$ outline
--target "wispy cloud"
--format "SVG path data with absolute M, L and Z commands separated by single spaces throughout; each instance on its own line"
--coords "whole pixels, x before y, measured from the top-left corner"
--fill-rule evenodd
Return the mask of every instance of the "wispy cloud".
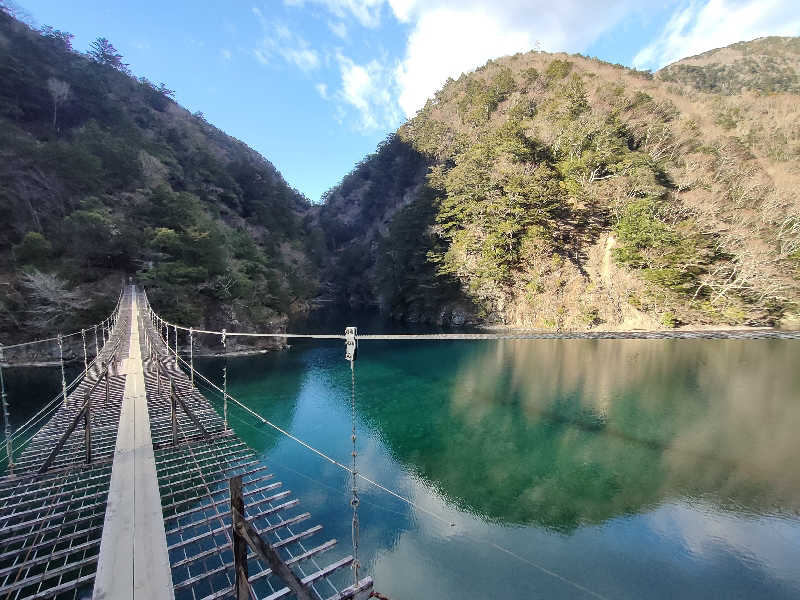
M 226 48 L 221 48 L 220 50 L 220 54 L 224 60 L 231 60 L 232 56 L 232 52 L 228 49 Z
M 306 48 L 282 48 L 279 51 L 286 61 L 292 63 L 303 71 L 310 71 L 316 69 L 319 65 L 320 61 L 317 52 L 312 49 Z
M 307 4 L 311 4 L 320 5 L 336 16 L 341 19 L 351 17 L 358 21 L 362 26 L 371 28 L 378 27 L 381 22 L 381 12 L 386 0 L 284 0 L 284 4 L 288 6 L 297 6 L 301 7 Z
M 348 32 L 347 27 L 344 22 L 338 21 L 340 22 L 329 22 L 328 25 L 329 29 L 339 38 L 343 40 L 348 40 Z
M 309 72 L 318 68 L 320 64 L 320 59 L 317 51 L 312 48 L 305 39 L 291 31 L 285 23 L 268 21 L 259 8 L 253 7 L 252 12 L 260 22 L 264 35 L 252 52 L 256 59 L 263 64 L 269 64 L 272 56 L 280 56 L 283 60 L 305 72 Z
M 735 42 L 770 35 L 800 35 L 800 4 L 795 0 L 710 0 L 704 3 L 693 1 L 681 5 L 673 14 L 658 37 L 638 52 L 633 61 L 634 66 L 641 68 L 659 68 L 681 58 L 698 54 L 708 50 L 725 46 Z
M 321 97 L 326 100 L 329 99 L 328 90 L 327 85 L 324 83 L 316 83 L 315 88 Z

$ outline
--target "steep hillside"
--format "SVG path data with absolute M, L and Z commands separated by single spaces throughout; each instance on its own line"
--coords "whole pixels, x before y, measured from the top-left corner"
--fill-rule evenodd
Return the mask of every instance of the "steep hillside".
M 800 289 L 800 169 L 800 96 L 784 93 L 705 94 L 683 84 L 584 57 L 531 52 L 491 61 L 477 71 L 448 82 L 420 112 L 327 194 L 320 218 L 332 256 L 330 289 L 351 304 L 375 304 L 398 318 L 436 322 L 483 321 L 523 327 L 566 328 L 615 328 L 788 323 L 796 312 Z M 785 60 L 791 60 L 797 40 L 788 40 Z
M 767 37 L 745 42 L 740 42 L 724 48 L 715 49 L 699 55 L 682 59 L 660 70 L 657 75 L 660 80 L 689 85 L 702 92 L 726 94 L 738 94 L 744 91 L 760 93 L 772 93 L 779 92 L 800 93 L 800 38 L 786 37 Z
M 123 278 L 132 275 L 148 287 L 153 305 L 170 318 L 193 324 L 240 323 L 242 327 L 280 325 L 290 311 L 304 311 L 315 292 L 316 266 L 308 258 L 313 240 L 306 227 L 309 205 L 305 198 L 287 185 L 275 167 L 251 149 L 207 123 L 200 114 L 192 115 L 171 100 L 171 90 L 131 76 L 114 48 L 100 39 L 86 56 L 71 49 L 71 35 L 49 28 L 36 32 L 0 11 L 0 296 L 0 331 L 4 341 L 57 328 L 73 329 L 93 321 L 112 306 Z

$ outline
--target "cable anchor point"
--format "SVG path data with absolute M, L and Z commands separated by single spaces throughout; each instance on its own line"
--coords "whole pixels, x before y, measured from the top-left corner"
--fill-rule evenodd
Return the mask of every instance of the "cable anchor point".
M 346 346 L 345 359 L 351 363 L 355 361 L 357 354 L 357 327 L 345 327 L 345 342 Z

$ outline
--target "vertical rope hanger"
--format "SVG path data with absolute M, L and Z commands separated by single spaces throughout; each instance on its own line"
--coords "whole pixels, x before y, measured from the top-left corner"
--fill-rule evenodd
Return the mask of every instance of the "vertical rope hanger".
M 59 347 L 60 359 L 61 381 L 62 385 L 62 389 L 63 401 L 65 405 L 67 402 L 67 387 L 66 383 L 64 366 L 63 351 L 63 336 L 59 333 L 57 338 L 57 342 Z
M 189 332 L 189 341 L 190 363 L 190 377 L 192 386 L 194 386 L 194 372 L 193 349 L 193 328 L 190 327 Z
M 8 409 L 7 394 L 5 386 L 2 364 L 4 360 L 4 353 L 3 346 L 0 344 L 0 399 L 2 402 L 2 408 L 4 420 L 4 433 L 5 437 L 6 451 L 8 458 L 8 469 L 9 473 L 13 473 L 14 462 L 13 464 L 12 442 L 10 432 L 10 417 Z
M 85 330 L 81 328 L 81 333 L 83 346 L 84 364 L 84 371 L 88 370 L 88 362 L 86 342 L 86 337 Z
M 227 374 L 227 366 L 228 362 L 226 342 L 226 329 L 223 328 L 221 336 L 222 340 L 224 361 L 223 370 L 223 408 L 224 430 L 228 431 L 228 417 Z
M 357 351 L 357 328 L 348 326 L 345 330 L 346 353 L 345 358 L 350 362 L 351 376 L 351 415 L 352 467 L 351 472 L 352 494 L 350 502 L 353 511 L 352 522 L 353 567 L 354 586 L 358 586 L 360 564 L 358 559 L 359 541 L 359 530 L 358 507 L 360 501 L 358 496 L 357 483 L 358 474 L 356 462 L 357 455 L 356 414 L 355 377 L 354 367 Z
M 93 326 L 94 331 L 95 351 L 95 359 L 99 354 L 99 349 L 98 336 L 97 325 Z

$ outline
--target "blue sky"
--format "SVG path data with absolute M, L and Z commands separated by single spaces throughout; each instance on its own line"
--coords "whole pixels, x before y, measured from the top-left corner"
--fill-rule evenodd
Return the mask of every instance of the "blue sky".
M 247 143 L 276 165 L 290 184 L 315 201 L 342 177 L 442 85 L 445 79 L 483 64 L 487 59 L 530 49 L 577 52 L 636 67 L 656 69 L 676 59 L 741 40 L 768 35 L 800 35 L 800 3 L 795 0 L 686 0 L 641 2 L 634 0 L 561 0 L 557 3 L 540 0 L 239 0 L 215 3 L 180 0 L 123 2 L 86 0 L 19 0 L 15 3 L 36 26 L 49 25 L 75 34 L 74 48 L 84 52 L 95 37 L 106 36 L 124 57 L 133 73 L 176 90 L 176 99 L 192 112 L 202 111 L 209 122 Z

